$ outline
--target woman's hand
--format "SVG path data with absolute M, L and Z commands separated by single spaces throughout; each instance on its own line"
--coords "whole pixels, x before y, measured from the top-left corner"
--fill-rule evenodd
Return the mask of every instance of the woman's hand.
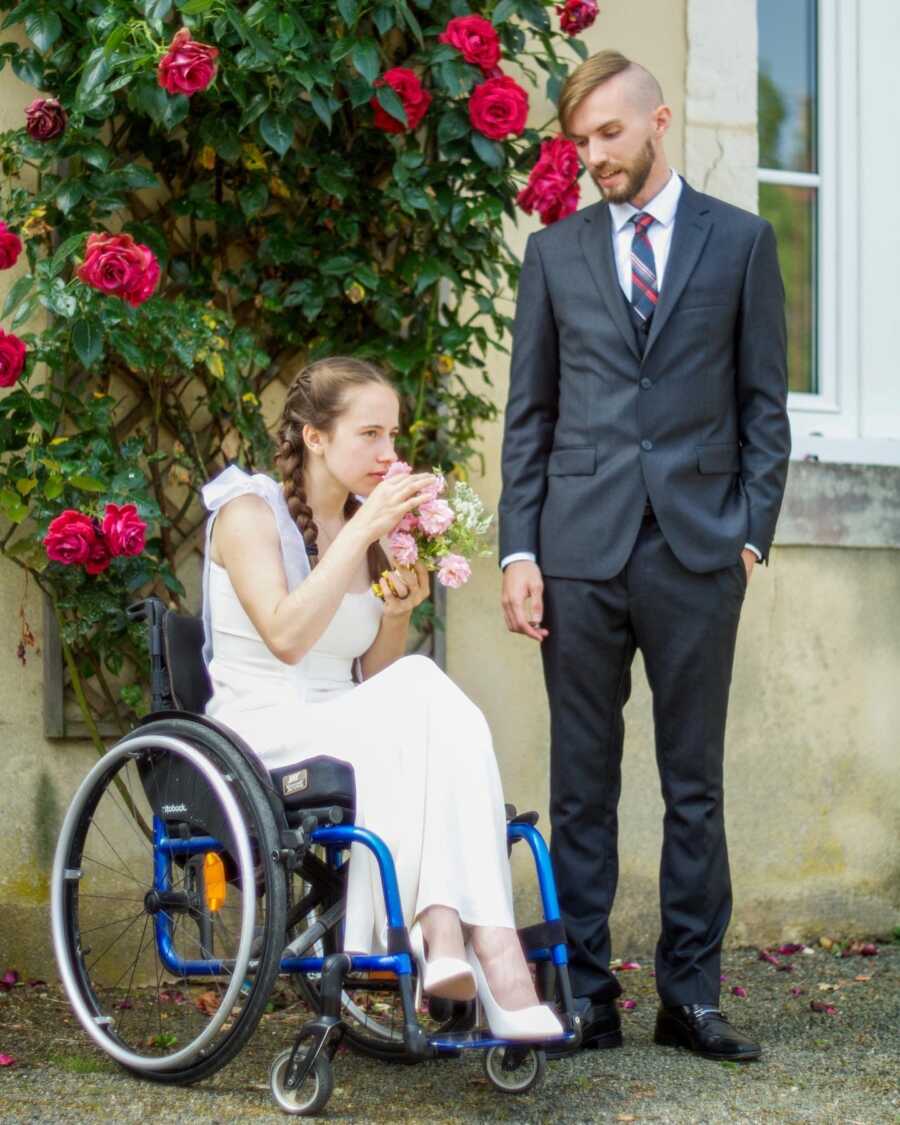
M 417 561 L 412 567 L 400 566 L 383 574 L 379 582 L 384 598 L 384 616 L 389 618 L 408 617 L 416 607 L 426 600 L 429 595 L 430 587 L 428 572 L 422 561 Z
M 403 476 L 396 476 L 385 479 L 378 483 L 348 523 L 363 530 L 370 544 L 391 533 L 403 517 L 430 497 L 431 493 L 425 488 L 433 482 L 433 475 L 428 472 Z

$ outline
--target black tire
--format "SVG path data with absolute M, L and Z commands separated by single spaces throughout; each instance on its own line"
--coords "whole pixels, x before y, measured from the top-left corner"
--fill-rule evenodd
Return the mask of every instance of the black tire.
M 278 856 L 279 834 L 272 808 L 251 766 L 225 736 L 189 718 L 168 718 L 146 723 L 108 752 L 109 769 L 95 767 L 77 794 L 61 834 L 54 871 L 54 943 L 71 1002 L 88 1033 L 130 1072 L 149 1081 L 185 1085 L 210 1076 L 231 1061 L 252 1035 L 267 1004 L 278 973 L 285 932 L 286 878 Z M 229 840 L 222 864 L 229 903 L 237 899 L 239 907 L 215 906 L 197 893 L 193 863 L 172 859 L 172 894 L 180 893 L 194 905 L 180 908 L 148 903 L 153 881 L 153 848 L 145 843 L 134 861 L 135 839 L 128 837 L 127 862 L 108 838 L 108 825 L 129 801 L 146 822 L 152 821 L 155 788 L 173 777 L 176 793 L 186 766 L 193 760 L 190 805 L 199 793 L 220 823 L 218 838 Z M 111 957 L 102 974 L 96 970 L 108 951 L 98 954 L 86 944 L 83 919 L 99 909 L 88 901 L 113 897 L 84 891 L 86 867 L 95 875 L 87 887 L 125 881 L 131 890 L 134 916 L 116 940 L 129 941 L 123 974 L 112 980 L 122 962 Z M 167 919 L 173 942 L 181 941 L 185 958 L 219 958 L 222 970 L 216 977 L 184 975 L 173 985 L 164 981 L 167 968 L 153 933 L 160 913 Z M 105 840 L 113 850 L 105 861 L 96 855 Z M 138 966 L 150 983 L 144 987 L 134 980 Z M 213 955 L 202 946 L 204 921 Z M 142 935 L 130 966 L 128 961 L 139 931 Z M 135 910 L 142 888 L 147 888 L 142 909 Z M 130 829 L 136 839 L 141 835 L 132 815 Z M 148 1024 L 157 1036 L 141 1037 Z M 206 762 L 210 777 L 199 768 Z M 243 853 L 243 867 L 234 857 Z

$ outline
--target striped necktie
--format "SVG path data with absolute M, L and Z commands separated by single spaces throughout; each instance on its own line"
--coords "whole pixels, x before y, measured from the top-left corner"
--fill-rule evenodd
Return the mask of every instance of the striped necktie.
M 631 250 L 631 261 L 632 283 L 631 303 L 641 321 L 649 321 L 657 304 L 659 294 L 658 290 L 654 252 L 648 236 L 648 229 L 654 221 L 653 215 L 638 211 L 630 220 L 635 225 Z

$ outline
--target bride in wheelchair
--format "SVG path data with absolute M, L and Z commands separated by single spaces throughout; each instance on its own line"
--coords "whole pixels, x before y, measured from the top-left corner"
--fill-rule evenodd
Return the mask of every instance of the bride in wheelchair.
M 279 426 L 277 462 L 282 481 L 229 466 L 202 489 L 209 515 L 203 584 L 204 656 L 213 690 L 205 712 L 241 736 L 269 770 L 290 774 L 290 767 L 318 753 L 350 763 L 356 782 L 356 824 L 381 836 L 394 856 L 404 917 L 419 966 L 419 984 L 429 995 L 464 1001 L 478 994 L 492 1033 L 509 1040 L 540 1041 L 563 1034 L 553 1009 L 540 1003 L 515 930 L 503 795 L 489 730 L 481 712 L 430 659 L 404 655 L 411 611 L 429 595 L 425 567 L 394 569 L 380 543 L 408 512 L 426 499 L 430 474 L 385 477 L 395 455 L 400 400 L 387 378 L 375 366 L 354 357 L 317 360 L 300 371 L 290 385 Z M 348 876 L 344 948 L 355 953 L 384 951 L 389 941 L 377 864 L 369 850 L 353 844 Z M 370 589 L 387 569 L 383 602 Z

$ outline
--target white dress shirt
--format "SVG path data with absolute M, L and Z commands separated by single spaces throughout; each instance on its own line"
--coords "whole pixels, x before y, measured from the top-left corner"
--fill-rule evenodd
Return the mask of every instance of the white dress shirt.
M 609 204 L 614 259 L 621 288 L 627 300 L 631 301 L 632 280 L 631 249 L 635 228 L 630 219 L 641 211 L 652 216 L 654 221 L 648 228 L 647 234 L 653 250 L 657 277 L 657 290 L 661 291 L 673 234 L 676 212 L 682 191 L 683 181 L 673 169 L 665 186 L 641 210 L 627 202 Z M 502 570 L 511 562 L 524 560 L 536 562 L 534 553 L 522 551 L 509 554 L 500 561 Z M 758 560 L 762 560 L 762 554 L 756 547 L 749 543 L 744 546 L 754 552 Z

